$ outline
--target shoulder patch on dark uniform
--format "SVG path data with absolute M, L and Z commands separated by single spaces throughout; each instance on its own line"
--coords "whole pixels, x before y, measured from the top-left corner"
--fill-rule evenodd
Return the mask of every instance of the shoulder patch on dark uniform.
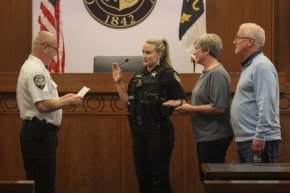
M 45 86 L 45 77 L 42 75 L 36 75 L 34 78 L 34 82 L 37 87 L 41 89 L 43 89 Z
M 173 74 L 174 79 L 176 79 L 180 84 L 181 82 L 181 81 L 177 73 L 175 71 Z

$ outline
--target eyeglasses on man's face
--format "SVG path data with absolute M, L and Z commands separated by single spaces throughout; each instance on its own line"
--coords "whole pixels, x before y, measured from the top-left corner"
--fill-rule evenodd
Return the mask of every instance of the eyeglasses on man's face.
M 57 47 L 55 46 L 53 46 L 47 43 L 42 43 L 42 45 L 46 45 L 45 46 L 53 48 L 56 52 L 57 51 Z
M 245 36 L 236 36 L 234 40 L 234 42 L 237 42 L 239 40 L 256 40 L 254 38 Z

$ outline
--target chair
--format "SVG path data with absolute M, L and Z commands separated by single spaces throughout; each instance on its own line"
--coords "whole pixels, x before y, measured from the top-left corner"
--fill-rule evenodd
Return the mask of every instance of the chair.
M 95 56 L 94 59 L 94 72 L 111 72 L 112 70 L 112 63 L 116 62 L 117 63 L 121 64 L 123 62 L 128 59 L 128 61 L 122 64 L 120 67 L 121 68 L 123 72 L 136 72 L 140 70 L 143 66 L 143 61 L 141 56 Z

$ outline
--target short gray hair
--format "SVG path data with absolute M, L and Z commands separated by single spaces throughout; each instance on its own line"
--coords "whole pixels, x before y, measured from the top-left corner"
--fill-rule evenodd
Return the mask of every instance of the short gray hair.
M 263 47 L 265 43 L 265 33 L 264 29 L 260 26 L 254 23 L 245 23 L 240 25 L 239 29 L 244 31 L 244 35 L 249 37 L 255 39 L 255 47 L 259 49 L 263 48 Z
M 219 55 L 222 48 L 223 47 L 221 38 L 217 35 L 212 33 L 206 33 L 202 35 L 196 40 L 195 45 L 200 48 L 201 48 L 201 50 L 205 52 L 208 51 L 211 56 L 215 58 L 217 58 Z
M 42 44 L 45 43 L 47 43 L 51 38 L 55 38 L 55 37 L 51 32 L 45 31 L 39 31 L 36 37 L 33 38 L 32 43 L 32 50 L 38 50 L 42 48 Z

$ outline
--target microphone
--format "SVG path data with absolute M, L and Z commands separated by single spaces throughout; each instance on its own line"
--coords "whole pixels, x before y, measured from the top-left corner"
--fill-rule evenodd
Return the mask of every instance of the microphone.
M 123 61 L 123 62 L 118 65 L 120 66 L 124 64 L 130 60 L 127 58 Z

